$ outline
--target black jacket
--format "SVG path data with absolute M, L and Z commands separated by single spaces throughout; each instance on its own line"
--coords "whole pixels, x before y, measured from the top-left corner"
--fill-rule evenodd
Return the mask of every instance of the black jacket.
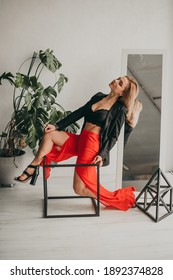
M 127 109 L 120 100 L 119 100 L 114 103 L 114 104 L 109 111 L 103 128 L 102 127 L 100 138 L 101 136 L 100 143 L 100 149 L 98 154 L 102 157 L 104 166 L 109 164 L 109 152 L 115 144 L 117 142 L 120 131 L 124 123 L 125 123 L 125 145 L 132 130 L 132 128 L 125 122 L 126 118 Z M 93 96 L 86 104 L 73 112 L 65 118 L 61 120 L 56 123 L 56 126 L 58 130 L 62 130 L 83 117 L 84 117 L 84 123 L 82 129 L 84 128 L 86 122 L 85 117 L 86 113 L 92 105 L 96 103 L 108 95 L 99 92 Z

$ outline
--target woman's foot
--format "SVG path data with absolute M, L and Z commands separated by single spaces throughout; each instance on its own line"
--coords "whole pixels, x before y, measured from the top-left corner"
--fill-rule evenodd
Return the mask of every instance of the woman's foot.
M 30 178 L 31 180 L 30 184 L 35 185 L 37 178 L 39 174 L 39 167 L 36 165 L 29 165 L 23 172 L 21 176 L 16 177 L 13 179 L 19 182 L 24 183 L 26 183 Z

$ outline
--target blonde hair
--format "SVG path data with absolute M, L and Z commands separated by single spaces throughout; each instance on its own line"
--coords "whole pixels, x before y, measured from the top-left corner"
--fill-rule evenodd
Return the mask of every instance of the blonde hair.
M 135 101 L 138 95 L 139 91 L 139 87 L 137 82 L 133 77 L 125 76 L 128 80 L 129 81 L 129 85 L 128 88 L 125 89 L 122 98 L 122 100 L 125 106 L 128 110 L 128 112 L 126 116 L 129 123 L 130 123 L 130 118 L 132 114 L 133 109 Z

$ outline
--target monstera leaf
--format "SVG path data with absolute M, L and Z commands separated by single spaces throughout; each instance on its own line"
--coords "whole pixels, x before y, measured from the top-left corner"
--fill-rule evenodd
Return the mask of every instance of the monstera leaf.
M 40 50 L 39 53 L 39 57 L 41 61 L 50 71 L 54 73 L 58 69 L 63 65 L 58 61 L 58 59 L 53 55 L 53 51 L 48 49 L 45 51 Z
M 8 81 L 14 86 L 13 91 L 13 106 L 14 110 L 10 121 L 5 129 L 0 136 L 0 144 L 6 152 L 8 148 L 15 153 L 16 148 L 19 150 L 27 144 L 33 151 L 41 141 L 44 131 L 44 125 L 47 123 L 54 124 L 69 114 L 70 111 L 67 112 L 56 100 L 58 96 L 68 79 L 63 73 L 62 73 L 55 77 L 56 81 L 53 85 L 49 84 L 45 86 L 45 79 L 41 80 L 41 75 L 45 67 L 54 74 L 62 65 L 61 62 L 55 57 L 52 50 L 48 49 L 44 51 L 42 49 L 38 53 L 34 52 L 30 60 L 28 70 L 25 74 L 21 72 L 21 68 L 28 59 L 22 64 L 15 76 L 14 76 L 9 72 L 4 72 L 0 77 L 0 84 L 3 79 Z M 74 123 L 65 130 L 75 133 L 79 127 L 77 123 Z M 1 144 L 3 140 L 3 144 Z
M 48 122 L 49 118 L 47 111 L 41 108 L 37 108 L 37 110 L 34 109 L 36 108 L 32 108 L 28 112 L 27 107 L 23 107 L 20 111 L 16 112 L 15 118 L 16 122 L 16 126 L 18 130 L 20 130 L 23 135 L 26 135 L 26 142 L 28 146 L 32 149 L 34 149 L 37 144 L 41 139 L 43 135 L 44 124 Z
M 66 81 L 67 82 L 68 82 L 68 78 L 63 74 L 60 74 L 60 76 L 57 82 L 58 90 L 59 94 L 60 93 Z
M 8 80 L 12 85 L 14 83 L 13 80 L 14 77 L 11 72 L 6 73 L 5 71 L 0 77 L 0 85 L 2 85 L 2 80 Z

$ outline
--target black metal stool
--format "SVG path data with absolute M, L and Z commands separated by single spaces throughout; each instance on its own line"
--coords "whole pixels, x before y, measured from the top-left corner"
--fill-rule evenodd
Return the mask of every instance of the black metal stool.
M 99 165 L 97 164 L 52 164 L 46 164 L 46 157 L 44 157 L 43 162 L 43 176 L 44 196 L 44 218 L 59 218 L 78 217 L 88 217 L 99 216 L 100 214 L 100 199 L 99 201 L 100 193 L 100 183 L 99 176 L 100 178 L 99 171 Z M 95 166 L 97 169 L 97 201 L 94 200 L 96 199 L 86 196 L 76 196 L 78 195 L 70 196 L 48 196 L 47 186 L 48 186 L 45 169 L 48 168 L 55 167 L 53 168 L 70 167 L 75 167 L 78 166 L 80 167 L 85 166 Z M 92 214 L 71 214 L 65 215 L 67 214 L 57 215 L 48 215 L 48 200 L 51 199 L 80 199 L 83 198 L 90 198 L 94 207 L 95 212 Z

